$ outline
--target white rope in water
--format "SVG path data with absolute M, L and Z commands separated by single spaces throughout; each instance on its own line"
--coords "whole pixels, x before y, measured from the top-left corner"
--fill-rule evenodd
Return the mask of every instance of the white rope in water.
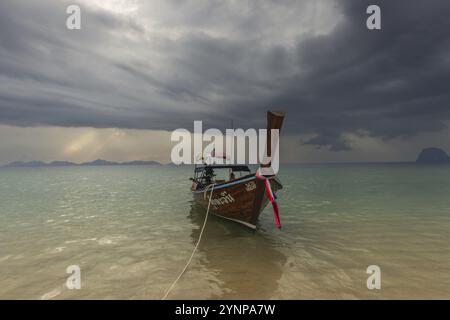
M 205 218 L 199 237 L 196 245 L 187 263 L 177 278 L 171 285 L 161 300 L 165 300 L 178 282 L 186 271 L 191 262 L 198 247 L 201 241 L 204 229 L 205 229 L 206 224 L 209 214 L 211 201 L 214 188 L 214 184 L 211 184 L 205 189 L 204 194 L 204 198 L 206 198 L 206 194 L 211 187 L 211 192 L 210 194 L 209 201 Z

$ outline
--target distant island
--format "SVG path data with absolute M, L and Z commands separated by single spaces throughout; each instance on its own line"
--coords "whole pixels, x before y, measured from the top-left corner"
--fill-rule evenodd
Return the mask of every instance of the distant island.
M 144 161 L 138 160 L 126 162 L 116 162 L 98 159 L 90 162 L 79 163 L 75 163 L 66 161 L 55 161 L 47 163 L 40 161 L 30 161 L 28 162 L 16 161 L 3 166 L 2 167 L 6 168 L 10 167 L 11 168 L 24 168 L 47 167 L 58 167 L 81 166 L 126 166 L 159 165 L 163 165 L 156 161 Z
M 416 163 L 421 164 L 450 164 L 450 158 L 447 153 L 443 150 L 439 148 L 426 148 L 421 151 L 416 160 Z
M 162 166 L 161 162 L 153 161 L 136 160 L 125 162 L 117 162 L 99 159 L 90 162 L 78 163 L 63 161 L 55 161 L 46 163 L 42 161 L 30 161 L 26 162 L 22 161 L 17 161 L 1 166 L 0 168 L 27 168 L 50 167 L 62 167 L 85 166 Z M 439 148 L 431 147 L 429 148 L 424 148 L 419 154 L 415 162 L 417 164 L 450 164 L 450 156 L 443 150 Z M 180 166 L 171 162 L 164 165 L 169 167 Z M 414 163 L 412 162 L 404 162 L 407 163 Z

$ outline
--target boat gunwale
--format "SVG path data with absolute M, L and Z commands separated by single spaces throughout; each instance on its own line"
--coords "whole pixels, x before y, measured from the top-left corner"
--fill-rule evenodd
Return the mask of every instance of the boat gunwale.
M 232 181 L 228 181 L 223 183 L 218 184 L 214 184 L 214 191 L 218 189 L 220 189 L 245 182 L 252 181 L 250 180 L 256 179 L 255 173 L 253 173 Z M 194 194 L 198 193 L 202 193 L 205 191 L 206 187 L 198 190 L 192 191 Z
M 228 181 L 223 183 L 218 184 L 214 184 L 214 191 L 218 189 L 220 189 L 238 184 L 250 181 L 257 179 L 256 174 L 257 173 L 253 173 L 232 181 Z M 203 188 L 198 190 L 192 191 L 193 194 L 204 193 L 206 189 L 206 187 Z M 284 188 L 282 184 L 279 180 L 276 176 L 275 176 L 274 180 L 280 185 L 280 189 Z

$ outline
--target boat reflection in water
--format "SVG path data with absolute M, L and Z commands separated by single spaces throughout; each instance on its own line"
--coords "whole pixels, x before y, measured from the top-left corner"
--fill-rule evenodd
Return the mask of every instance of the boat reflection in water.
M 206 282 L 201 282 L 209 288 L 199 288 L 194 285 L 192 292 L 185 291 L 180 298 L 196 298 L 194 297 L 229 299 L 270 299 L 278 288 L 278 282 L 282 275 L 282 267 L 286 261 L 286 256 L 276 249 L 276 240 L 268 238 L 262 231 L 254 232 L 231 221 L 227 221 L 210 214 L 195 259 L 200 260 L 201 266 L 199 271 L 197 265 L 195 273 L 200 272 L 197 276 L 211 279 Z M 196 245 L 205 217 L 204 208 L 192 201 L 189 217 L 194 227 L 191 234 L 193 244 Z M 208 290 L 209 294 L 201 295 L 196 290 Z M 191 272 L 191 282 L 195 281 Z

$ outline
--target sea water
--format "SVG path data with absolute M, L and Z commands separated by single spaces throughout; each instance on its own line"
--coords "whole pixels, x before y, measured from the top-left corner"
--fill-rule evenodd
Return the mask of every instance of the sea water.
M 278 192 L 282 230 L 276 229 L 271 208 L 267 207 L 260 217 L 257 231 L 253 232 L 233 222 L 210 216 L 200 245 L 190 267 L 169 295 L 169 299 L 324 299 L 450 298 L 450 166 L 421 166 L 410 164 L 329 164 L 325 165 L 281 165 L 279 177 L 285 188 Z M 197 241 L 206 213 L 192 202 L 189 178 L 193 172 L 191 167 L 149 166 L 106 166 L 101 167 L 30 168 L 0 169 L 0 299 L 160 299 L 185 265 Z M 372 265 L 379 266 L 381 273 L 381 289 L 369 290 L 367 286 L 367 268 Z M 80 270 L 81 289 L 70 290 L 65 283 L 72 274 L 66 273 L 68 266 L 78 266 Z

